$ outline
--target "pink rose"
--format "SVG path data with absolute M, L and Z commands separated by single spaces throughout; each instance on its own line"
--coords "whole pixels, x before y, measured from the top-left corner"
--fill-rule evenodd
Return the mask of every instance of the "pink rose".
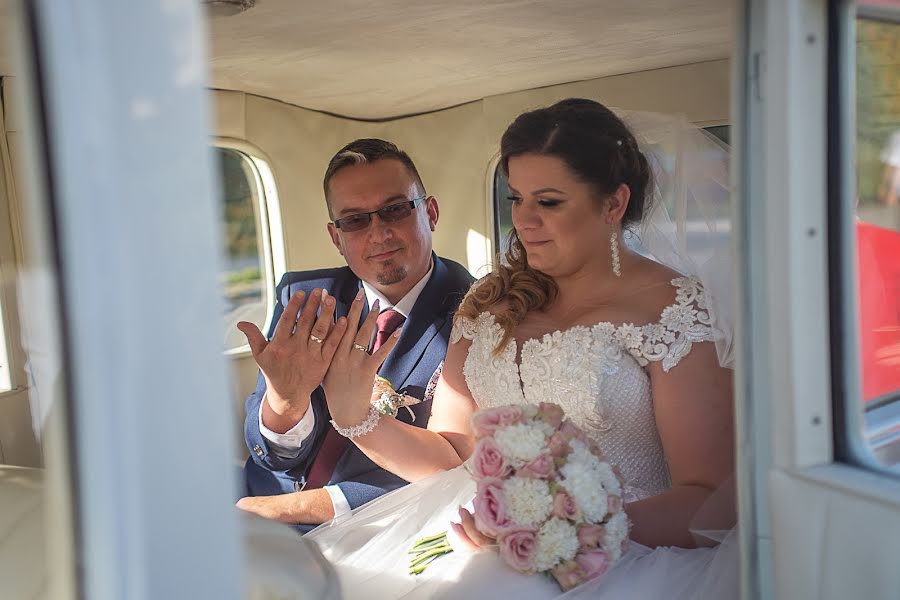
M 615 514 L 621 510 L 623 506 L 622 498 L 620 496 L 610 495 L 608 498 L 608 512 Z
M 551 569 L 551 573 L 558 583 L 563 591 L 567 591 L 579 585 L 582 581 L 581 568 L 573 561 L 566 561 Z
M 571 452 L 571 448 L 569 444 L 569 439 L 564 435 L 560 433 L 555 433 L 548 440 L 549 453 L 555 458 L 565 458 Z
M 606 460 L 605 455 L 602 450 L 597 444 L 592 441 L 589 445 L 589 450 L 593 456 L 599 459 L 604 461 Z
M 522 573 L 529 574 L 534 572 L 533 558 L 536 551 L 536 532 L 530 529 L 523 528 L 510 530 L 499 538 L 499 554 L 509 566 Z
M 577 528 L 577 535 L 580 547 L 583 551 L 596 549 L 601 546 L 605 538 L 605 528 L 601 525 L 584 525 Z
M 563 410 L 559 405 L 545 402 L 541 402 L 538 407 L 538 418 L 555 428 L 559 428 L 565 417 L 565 414 Z
M 473 476 L 478 479 L 491 478 L 502 478 L 508 475 L 511 471 L 511 467 L 506 460 L 493 438 L 486 437 L 478 441 L 474 451 L 473 468 Z
M 503 488 L 503 482 L 495 478 L 487 478 L 477 482 L 476 496 L 474 502 L 474 518 L 477 529 L 488 536 L 496 538 L 502 532 L 510 528 L 512 524 L 507 512 L 507 508 Z
M 472 423 L 476 436 L 480 438 L 492 436 L 497 428 L 522 422 L 523 414 L 522 409 L 516 406 L 511 405 L 482 410 L 475 413 L 472 418 Z
M 548 454 L 541 454 L 531 462 L 522 467 L 517 471 L 517 475 L 528 478 L 539 479 L 549 479 L 555 475 L 555 463 L 553 457 Z
M 560 490 L 554 495 L 553 504 L 553 515 L 561 519 L 577 520 L 580 516 L 580 512 L 573 498 L 564 491 Z
M 608 555 L 602 550 L 589 551 L 591 552 L 580 553 L 576 556 L 575 561 L 582 572 L 584 576 L 585 580 L 596 578 L 604 574 L 610 568 L 610 561 Z
M 568 418 L 560 425 L 559 432 L 569 439 L 577 439 L 589 446 L 590 441 L 586 434 L 570 420 Z

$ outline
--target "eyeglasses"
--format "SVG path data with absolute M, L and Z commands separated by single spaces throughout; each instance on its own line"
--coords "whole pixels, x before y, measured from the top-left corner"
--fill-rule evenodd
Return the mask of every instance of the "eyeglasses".
M 347 233 L 352 232 L 360 231 L 367 228 L 372 220 L 372 215 L 377 213 L 380 219 L 386 223 L 391 223 L 400 221 L 408 217 L 428 196 L 424 196 L 415 199 L 388 205 L 376 210 L 365 213 L 359 213 L 340 218 L 333 221 L 335 227 Z

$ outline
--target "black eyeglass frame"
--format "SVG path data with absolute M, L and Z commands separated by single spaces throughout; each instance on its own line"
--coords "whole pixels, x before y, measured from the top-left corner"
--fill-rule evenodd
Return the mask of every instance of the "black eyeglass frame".
M 414 210 L 431 196 L 426 195 L 409 200 L 393 203 L 372 211 L 361 213 L 355 213 L 333 220 L 332 223 L 336 228 L 348 233 L 362 231 L 368 228 L 371 224 L 374 214 L 378 214 L 380 218 L 386 222 L 397 222 L 408 217 Z M 393 219 L 385 218 L 382 211 L 409 204 L 411 210 L 410 213 L 399 219 Z M 347 231 L 342 226 L 342 221 L 352 218 L 360 217 L 363 216 L 368 217 L 364 227 Z

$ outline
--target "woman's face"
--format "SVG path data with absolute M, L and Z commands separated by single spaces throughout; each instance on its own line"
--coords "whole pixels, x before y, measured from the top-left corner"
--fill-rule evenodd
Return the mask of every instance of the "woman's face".
M 562 159 L 545 155 L 528 154 L 511 157 L 508 162 L 509 184 L 512 200 L 512 221 L 526 252 L 530 266 L 552 277 L 570 276 L 582 271 L 592 263 L 609 264 L 609 234 L 611 227 L 606 221 L 605 212 L 592 187 L 578 179 Z

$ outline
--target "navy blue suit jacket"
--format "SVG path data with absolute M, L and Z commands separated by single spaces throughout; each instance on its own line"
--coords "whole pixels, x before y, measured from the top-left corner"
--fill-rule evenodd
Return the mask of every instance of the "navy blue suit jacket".
M 460 264 L 433 255 L 434 267 L 430 278 L 410 312 L 397 345 L 378 372 L 393 383 L 396 388 L 422 399 L 427 383 L 445 356 L 452 323 L 452 314 L 474 279 Z M 302 488 L 310 466 L 324 438 L 330 419 L 323 389 L 319 387 L 311 397 L 311 407 L 315 415 L 315 430 L 302 445 L 296 458 L 284 459 L 271 452 L 267 441 L 259 431 L 259 410 L 266 389 L 265 380 L 260 374 L 256 389 L 246 400 L 245 440 L 250 451 L 244 470 L 247 495 L 254 496 L 270 495 L 292 492 Z M 338 486 L 353 509 L 387 492 L 404 486 L 407 482 L 378 466 L 353 444 L 349 443 L 334 470 L 330 484 Z M 270 340 L 288 299 L 296 292 L 302 290 L 309 294 L 314 288 L 326 288 L 336 299 L 335 318 L 346 315 L 362 283 L 347 266 L 313 271 L 287 273 L 277 287 L 277 304 L 268 336 Z M 416 417 L 413 425 L 425 427 L 431 412 L 431 402 L 424 402 L 412 407 Z M 406 422 L 412 422 L 408 412 L 403 409 L 396 417 Z M 301 526 L 301 530 L 309 530 L 313 526 Z

